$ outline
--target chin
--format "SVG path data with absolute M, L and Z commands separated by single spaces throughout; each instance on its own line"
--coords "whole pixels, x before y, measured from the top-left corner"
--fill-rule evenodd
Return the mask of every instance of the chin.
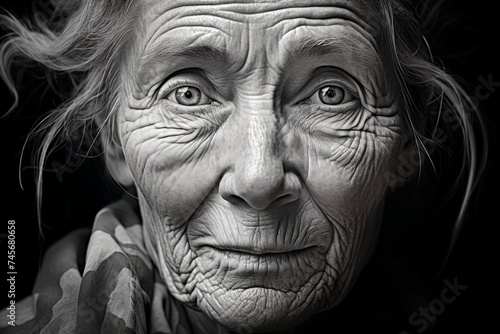
M 261 333 L 279 331 L 289 329 L 295 327 L 308 319 L 322 308 L 320 299 L 311 296 L 303 298 L 295 293 L 278 291 L 273 289 L 256 287 L 242 290 L 235 290 L 223 291 L 201 299 L 198 305 L 201 310 L 220 325 L 229 330 L 238 333 Z

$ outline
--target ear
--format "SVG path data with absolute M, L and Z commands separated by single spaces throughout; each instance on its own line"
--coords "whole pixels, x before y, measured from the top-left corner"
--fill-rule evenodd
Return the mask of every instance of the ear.
M 110 130 L 110 126 L 116 129 L 119 127 L 114 127 L 110 124 L 115 121 L 113 117 L 104 122 L 97 117 L 96 122 L 101 128 L 100 137 L 104 154 L 105 162 L 107 169 L 115 181 L 126 188 L 134 185 L 134 179 L 124 155 L 119 133 L 116 137 Z
M 114 180 L 124 187 L 131 187 L 134 183 L 134 179 L 125 159 L 123 151 L 121 146 L 108 139 L 108 144 L 104 146 L 105 161 L 107 168 Z

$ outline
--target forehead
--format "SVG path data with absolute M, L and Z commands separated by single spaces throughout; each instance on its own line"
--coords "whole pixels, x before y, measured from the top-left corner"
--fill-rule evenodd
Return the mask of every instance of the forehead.
M 373 0 L 277 0 L 273 1 L 253 0 L 231 1 L 209 0 L 175 0 L 171 1 L 157 0 L 149 0 L 144 3 L 143 20 L 147 41 L 153 41 L 169 30 L 174 30 L 179 28 L 200 27 L 216 30 L 237 38 L 243 32 L 257 32 L 263 37 L 277 37 L 272 34 L 286 34 L 300 26 L 322 26 L 336 24 L 335 20 L 344 20 L 355 27 L 361 32 L 376 30 L 376 12 Z
M 200 13 L 217 12 L 222 15 L 229 14 L 242 17 L 247 16 L 245 19 L 249 21 L 257 21 L 263 16 L 279 18 L 281 16 L 285 16 L 289 13 L 299 13 L 314 12 L 319 17 L 324 15 L 328 15 L 328 9 L 333 8 L 346 9 L 366 18 L 376 15 L 375 8 L 376 1 L 372 0 L 241 0 L 237 1 L 205 0 L 146 0 L 144 14 L 149 15 L 154 19 L 168 12 L 179 14 Z
M 143 34 L 139 42 L 141 52 L 139 64 L 141 74 L 157 76 L 160 69 L 155 62 L 168 63 L 168 69 L 172 71 L 185 67 L 187 62 L 194 67 L 210 58 L 214 64 L 230 64 L 235 68 L 254 68 L 263 62 L 278 69 L 287 67 L 291 60 L 306 61 L 312 57 L 318 59 L 322 56 L 337 59 L 337 64 L 326 64 L 346 68 L 350 62 L 352 75 L 366 76 L 363 66 L 352 67 L 353 63 L 377 67 L 379 60 L 374 34 L 377 30 L 375 1 L 367 0 L 291 0 L 269 1 L 256 0 L 252 1 L 181 0 L 175 1 L 149 0 L 144 3 L 142 14 Z M 380 68 L 375 68 L 370 72 L 377 72 Z M 142 83 L 149 78 L 140 78 Z

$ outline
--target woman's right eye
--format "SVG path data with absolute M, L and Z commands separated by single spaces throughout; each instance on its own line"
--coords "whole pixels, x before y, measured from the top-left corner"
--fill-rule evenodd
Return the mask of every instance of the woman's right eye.
M 199 89 L 193 86 L 181 86 L 174 89 L 166 95 L 166 99 L 170 101 L 178 104 L 184 106 L 195 106 L 208 105 L 213 104 L 214 100 L 213 100 Z

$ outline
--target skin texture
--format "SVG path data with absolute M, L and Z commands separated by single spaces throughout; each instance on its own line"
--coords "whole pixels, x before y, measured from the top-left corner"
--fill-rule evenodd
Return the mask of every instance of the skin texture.
M 144 2 L 143 26 L 125 72 L 122 107 L 117 119 L 125 159 L 122 163 L 130 169 L 130 181 L 136 185 L 150 253 L 171 293 L 182 302 L 202 311 L 219 324 L 231 330 L 249 328 L 255 332 L 291 328 L 317 312 L 336 306 L 351 288 L 375 246 L 387 186 L 386 171 L 394 171 L 403 146 L 400 115 L 373 36 L 373 11 L 362 1 L 250 1 L 234 2 L 212 1 L 155 1 Z M 329 100 L 320 98 L 321 93 L 335 95 Z

